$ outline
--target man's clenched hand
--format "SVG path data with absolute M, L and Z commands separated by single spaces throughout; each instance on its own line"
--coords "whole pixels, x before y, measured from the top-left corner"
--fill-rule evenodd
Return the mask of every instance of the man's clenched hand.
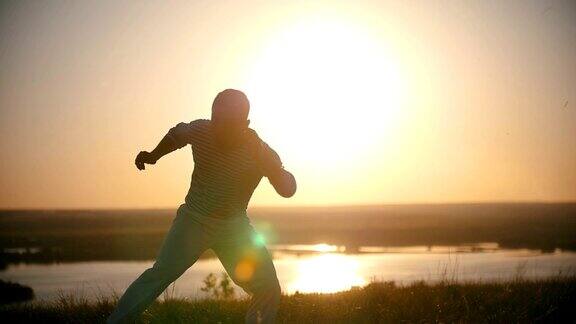
M 144 170 L 145 168 L 145 164 L 155 164 L 157 160 L 153 155 L 152 153 L 145 151 L 141 151 L 137 156 L 135 160 L 135 164 L 138 169 L 140 170 Z

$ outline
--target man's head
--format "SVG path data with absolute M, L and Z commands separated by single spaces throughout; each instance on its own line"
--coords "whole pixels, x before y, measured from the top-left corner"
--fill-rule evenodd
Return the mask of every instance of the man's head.
M 239 122 L 247 121 L 250 107 L 249 102 L 245 94 L 239 90 L 231 89 L 226 89 L 218 94 L 215 98 L 212 107 L 212 120 L 219 120 L 223 119 L 230 120 L 235 120 Z
M 238 90 L 232 89 L 226 89 L 218 94 L 214 100 L 212 107 L 212 122 L 218 142 L 226 146 L 230 146 L 234 144 L 244 130 L 245 131 L 249 124 L 248 116 L 250 107 L 249 101 L 244 93 Z

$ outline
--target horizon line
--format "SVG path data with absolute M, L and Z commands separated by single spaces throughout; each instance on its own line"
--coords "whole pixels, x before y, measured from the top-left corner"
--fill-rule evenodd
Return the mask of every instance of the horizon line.
M 310 204 L 288 205 L 281 204 L 279 205 L 259 205 L 249 206 L 247 210 L 264 208 L 277 209 L 308 208 L 353 208 L 372 207 L 395 206 L 415 206 L 419 205 L 423 206 L 446 205 L 509 205 L 532 204 L 548 205 L 559 204 L 576 204 L 576 200 L 487 200 L 485 201 L 469 201 L 435 202 L 392 202 L 370 203 L 334 204 Z M 177 209 L 180 205 L 170 207 L 166 206 L 150 207 L 29 207 L 0 207 L 0 212 L 9 211 L 94 211 L 133 210 L 172 210 Z

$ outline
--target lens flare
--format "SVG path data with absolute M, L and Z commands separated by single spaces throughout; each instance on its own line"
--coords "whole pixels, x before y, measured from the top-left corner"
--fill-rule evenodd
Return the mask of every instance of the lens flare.
M 265 236 L 260 233 L 258 233 L 254 235 L 253 239 L 253 243 L 257 246 L 265 246 L 266 242 Z
M 245 259 L 243 260 L 242 260 L 236 265 L 235 270 L 235 274 L 236 280 L 240 281 L 241 282 L 247 282 L 253 277 L 255 269 L 255 263 L 253 260 L 249 259 Z

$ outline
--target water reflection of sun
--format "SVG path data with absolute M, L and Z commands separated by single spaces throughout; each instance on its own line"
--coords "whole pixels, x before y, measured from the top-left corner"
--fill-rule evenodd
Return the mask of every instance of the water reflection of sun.
M 326 253 L 304 258 L 298 260 L 296 277 L 289 283 L 287 288 L 290 292 L 294 292 L 298 291 L 303 293 L 316 292 L 327 293 L 347 290 L 355 286 L 362 286 L 366 284 L 366 280 L 359 275 L 358 271 L 359 265 L 357 260 L 342 254 Z

